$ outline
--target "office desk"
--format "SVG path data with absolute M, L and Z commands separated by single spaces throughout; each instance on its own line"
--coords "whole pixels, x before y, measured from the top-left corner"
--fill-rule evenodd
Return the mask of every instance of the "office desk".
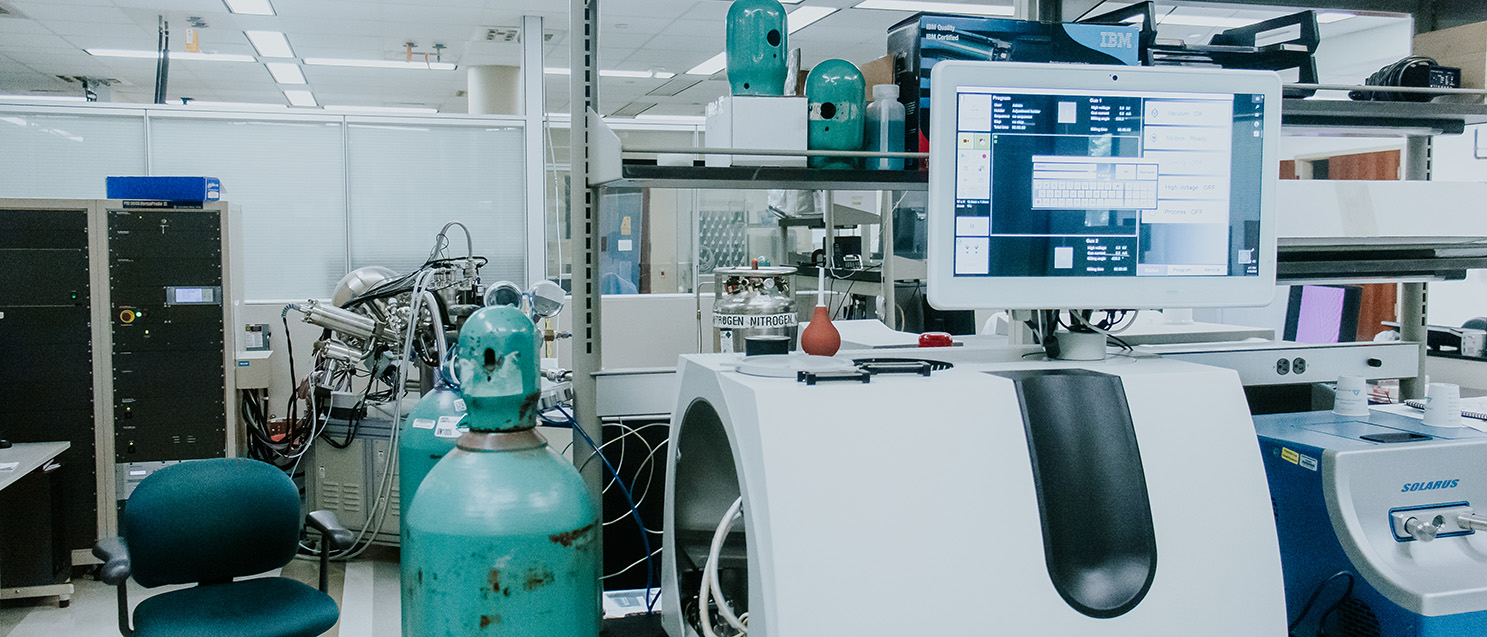
M 0 468 L 16 463 L 13 469 L 0 470 L 0 599 L 57 596 L 61 607 L 69 606 L 74 589 L 70 582 L 71 554 L 67 540 L 65 498 L 55 472 L 61 465 L 55 460 L 71 446 L 66 442 L 18 443 L 7 449 L 0 449 Z

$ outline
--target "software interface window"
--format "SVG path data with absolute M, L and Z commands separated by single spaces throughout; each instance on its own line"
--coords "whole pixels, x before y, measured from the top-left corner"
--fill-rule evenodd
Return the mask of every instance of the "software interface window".
M 1261 185 L 1258 168 L 1262 160 L 1264 99 L 1262 95 L 1053 91 L 960 87 L 957 97 L 955 276 L 1257 276 Z

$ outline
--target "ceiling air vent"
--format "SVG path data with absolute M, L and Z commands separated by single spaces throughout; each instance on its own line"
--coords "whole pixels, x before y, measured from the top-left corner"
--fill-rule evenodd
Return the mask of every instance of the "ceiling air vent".
M 520 41 L 521 28 L 517 27 L 510 27 L 498 26 L 496 27 L 484 27 L 485 34 L 484 39 L 488 41 L 505 42 L 516 42 Z

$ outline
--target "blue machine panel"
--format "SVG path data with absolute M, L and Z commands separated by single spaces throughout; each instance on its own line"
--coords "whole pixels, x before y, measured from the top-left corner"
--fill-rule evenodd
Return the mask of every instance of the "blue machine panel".
M 1289 620 L 1293 635 L 1345 637 L 1444 637 L 1448 635 L 1487 635 L 1487 535 L 1459 525 L 1455 513 L 1478 510 L 1487 515 L 1487 435 L 1470 428 L 1427 427 L 1418 419 L 1376 410 L 1366 418 L 1343 417 L 1327 411 L 1254 417 L 1268 477 L 1283 562 Z M 1433 518 L 1438 511 L 1446 521 L 1435 538 L 1424 542 L 1403 531 L 1395 521 L 1416 515 Z
M 120 176 L 106 178 L 106 194 L 109 199 L 181 202 L 204 202 L 220 200 L 221 192 L 220 180 L 210 177 L 161 176 Z

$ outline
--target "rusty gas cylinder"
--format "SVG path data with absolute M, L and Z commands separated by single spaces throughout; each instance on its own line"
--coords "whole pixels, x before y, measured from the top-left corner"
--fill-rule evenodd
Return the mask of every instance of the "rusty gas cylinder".
M 404 634 L 431 637 L 450 635 L 501 635 L 591 637 L 598 635 L 601 620 L 598 553 L 599 514 L 577 470 L 553 451 L 536 431 L 537 337 L 531 321 L 516 308 L 486 307 L 472 316 L 461 330 L 456 371 L 467 407 L 470 430 L 459 437 L 456 448 L 437 463 L 417 489 L 406 520 L 407 534 L 403 550 Z

